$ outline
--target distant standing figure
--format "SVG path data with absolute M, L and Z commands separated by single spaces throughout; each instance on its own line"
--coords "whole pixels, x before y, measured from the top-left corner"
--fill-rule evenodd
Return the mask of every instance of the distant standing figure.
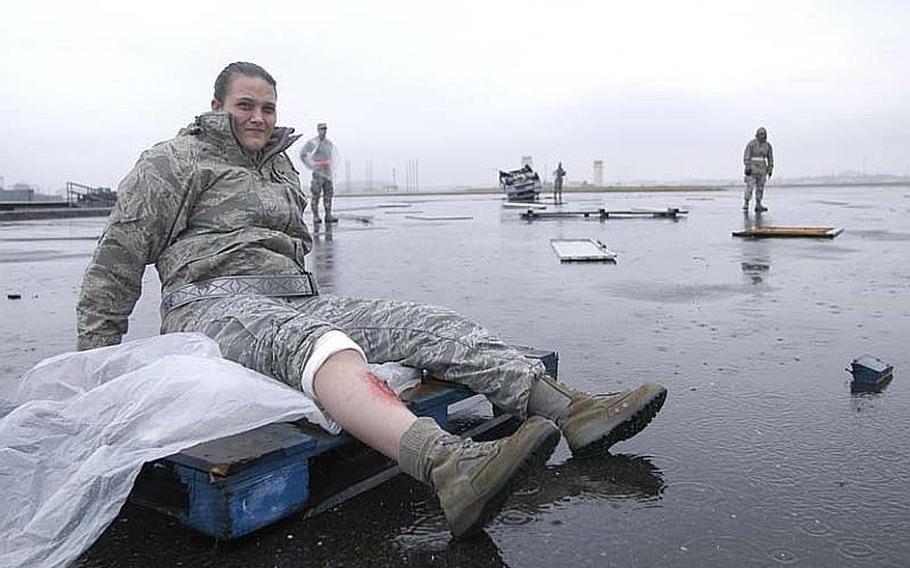
M 747 212 L 754 189 L 755 197 L 755 212 L 762 212 L 768 210 L 762 204 L 765 181 L 771 177 L 774 164 L 772 146 L 767 141 L 767 130 L 761 126 L 756 132 L 755 138 L 748 143 L 744 152 L 744 180 L 746 184 L 744 199 L 743 210 Z
M 322 221 L 319 215 L 319 207 L 320 196 L 322 196 L 326 223 L 334 223 L 339 220 L 332 213 L 334 186 L 333 188 L 334 144 L 326 137 L 327 129 L 326 123 L 317 123 L 317 136 L 309 140 L 301 150 L 300 155 L 302 161 L 312 172 L 311 186 L 313 223 L 318 225 Z
M 562 194 L 563 180 L 567 172 L 563 169 L 561 161 L 560 163 L 559 161 L 557 169 L 553 172 L 554 178 L 554 202 L 562 203 Z

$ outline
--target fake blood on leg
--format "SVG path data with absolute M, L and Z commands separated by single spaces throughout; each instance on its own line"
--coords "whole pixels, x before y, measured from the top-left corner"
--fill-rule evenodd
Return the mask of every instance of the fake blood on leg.
M 392 388 L 384 381 L 368 370 L 362 370 L 361 376 L 370 389 L 370 392 L 375 398 L 399 405 L 403 404 Z

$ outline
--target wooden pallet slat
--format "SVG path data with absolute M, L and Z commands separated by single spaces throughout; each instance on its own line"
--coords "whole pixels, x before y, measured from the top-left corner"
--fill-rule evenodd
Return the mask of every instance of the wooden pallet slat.
M 732 232 L 732 236 L 746 238 L 825 238 L 832 239 L 841 233 L 844 229 L 833 227 L 805 226 L 761 226 Z

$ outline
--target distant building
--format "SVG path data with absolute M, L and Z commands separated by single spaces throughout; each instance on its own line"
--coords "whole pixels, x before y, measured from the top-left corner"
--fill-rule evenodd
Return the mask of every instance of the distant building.
M 0 201 L 35 201 L 35 193 L 33 189 L 21 190 L 14 189 L 6 190 L 0 189 Z
M 602 160 L 593 160 L 593 173 L 592 182 L 594 186 L 603 186 L 603 177 L 604 165 Z
M 9 189 L 0 189 L 0 201 L 35 201 L 35 189 L 28 184 L 19 182 L 21 183 L 16 183 Z

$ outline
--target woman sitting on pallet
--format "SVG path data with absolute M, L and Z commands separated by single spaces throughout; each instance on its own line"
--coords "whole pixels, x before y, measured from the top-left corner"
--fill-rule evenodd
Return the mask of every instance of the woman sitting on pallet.
M 276 82 L 266 70 L 249 62 L 230 63 L 216 79 L 210 112 L 200 115 L 174 138 L 146 150 L 118 188 L 118 199 L 84 277 L 78 307 L 78 348 L 87 349 L 119 343 L 140 293 L 145 266 L 155 264 L 162 283 L 162 332 L 202 332 L 217 341 L 225 357 L 298 388 L 316 402 L 329 420 L 399 463 L 402 470 L 435 489 L 453 535 L 464 536 L 477 531 L 498 512 L 514 481 L 522 472 L 545 463 L 563 433 L 574 455 L 605 452 L 610 446 L 639 432 L 660 411 L 667 389 L 651 383 L 609 398 L 596 398 L 559 384 L 546 375 L 542 363 L 527 359 L 481 327 L 454 312 L 437 307 L 389 300 L 367 300 L 319 294 L 303 262 L 313 243 L 303 217 L 307 203 L 296 172 L 285 152 L 297 139 L 290 128 L 277 127 Z M 416 418 L 386 385 L 367 370 L 366 363 L 396 361 L 482 393 L 495 405 L 527 421 L 511 436 L 491 442 L 476 442 L 446 433 L 430 418 Z

